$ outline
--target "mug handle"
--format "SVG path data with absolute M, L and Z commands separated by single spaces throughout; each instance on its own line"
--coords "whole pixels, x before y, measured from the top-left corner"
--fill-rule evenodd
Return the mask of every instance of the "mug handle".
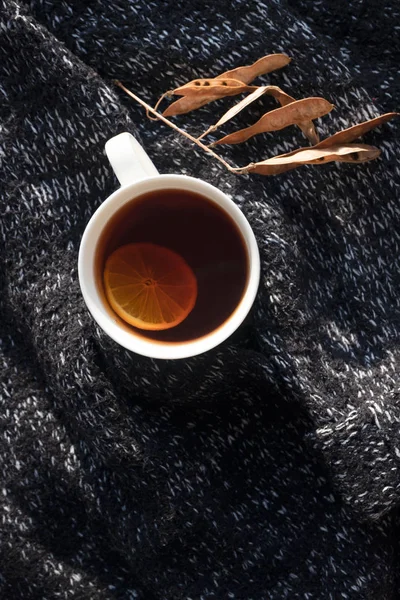
M 122 187 L 160 174 L 155 166 L 137 140 L 129 132 L 124 132 L 108 140 L 105 145 L 105 151 L 116 176 Z

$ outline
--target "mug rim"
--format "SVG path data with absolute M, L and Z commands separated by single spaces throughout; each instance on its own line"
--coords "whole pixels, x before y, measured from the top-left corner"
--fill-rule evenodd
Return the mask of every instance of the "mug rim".
M 86 226 L 80 244 L 78 260 L 78 276 L 82 294 L 87 307 L 93 318 L 105 333 L 124 348 L 141 355 L 157 359 L 179 359 L 192 357 L 212 349 L 227 339 L 243 322 L 253 304 L 258 288 L 260 276 L 260 263 L 259 252 L 254 233 L 244 214 L 229 196 L 210 183 L 194 177 L 178 174 L 160 174 L 121 187 L 112 193 L 95 211 Z M 99 238 L 107 222 L 124 204 L 153 190 L 174 188 L 186 189 L 204 196 L 216 204 L 233 219 L 245 242 L 249 270 L 247 282 L 241 299 L 233 312 L 220 326 L 200 338 L 181 342 L 162 342 L 143 338 L 122 328 L 106 309 L 98 291 L 95 274 L 95 252 Z

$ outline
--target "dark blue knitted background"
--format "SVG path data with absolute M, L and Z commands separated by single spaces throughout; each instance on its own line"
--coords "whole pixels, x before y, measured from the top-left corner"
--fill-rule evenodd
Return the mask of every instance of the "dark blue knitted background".
M 286 52 L 294 59 L 289 66 L 259 80 L 278 85 L 297 98 L 323 94 L 337 109 L 317 123 L 321 137 L 384 112 L 399 110 L 400 8 L 396 1 L 296 1 L 72 0 L 0 1 L 0 421 L 0 597 L 5 600 L 168 600 L 397 599 L 399 562 L 397 513 L 400 503 L 400 149 L 396 122 L 368 134 L 362 141 L 381 147 L 381 159 L 364 165 L 339 164 L 302 168 L 275 178 L 235 176 L 166 126 L 146 119 L 144 111 L 111 83 L 116 77 L 152 104 L 162 92 L 199 76 L 210 76 L 273 52 Z M 160 171 L 202 177 L 230 195 L 245 213 L 257 236 L 262 260 L 262 278 L 256 303 L 244 325 L 218 349 L 186 361 L 155 361 L 126 352 L 98 329 L 86 310 L 77 281 L 77 257 L 80 239 L 91 214 L 118 185 L 104 154 L 105 140 L 124 130 L 137 136 Z M 219 151 L 237 166 L 305 145 L 301 131 L 292 127 Z M 194 133 L 204 131 L 233 99 L 211 105 L 178 120 Z M 237 122 L 252 123 L 274 99 L 257 101 Z

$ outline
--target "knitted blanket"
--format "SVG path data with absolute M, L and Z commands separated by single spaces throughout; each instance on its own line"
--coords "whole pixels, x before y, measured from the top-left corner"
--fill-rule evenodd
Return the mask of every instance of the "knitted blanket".
M 365 165 L 336 164 L 303 167 L 278 177 L 236 176 L 164 124 L 147 120 L 144 110 L 112 84 L 115 77 L 152 105 L 162 92 L 200 76 L 210 77 L 273 52 L 286 52 L 294 59 L 289 66 L 262 78 L 297 97 L 324 96 L 337 108 L 317 123 L 321 138 L 384 112 L 399 109 L 400 9 L 396 0 L 355 2 L 211 0 L 18 1 L 0 0 L 0 287 L 0 499 L 0 595 L 1 599 L 170 600 L 238 599 L 243 600 L 397 598 L 399 568 L 400 442 L 400 175 L 398 125 L 390 122 L 364 138 L 383 150 L 381 158 Z M 106 139 L 127 130 L 139 139 L 160 172 L 188 174 L 210 182 L 232 197 L 244 212 L 256 235 L 262 259 L 262 276 L 257 300 L 247 320 L 231 338 L 211 352 L 183 361 L 154 361 L 123 350 L 98 328 L 85 307 L 78 284 L 77 257 L 81 236 L 92 213 L 118 185 L 103 151 Z M 306 145 L 300 130 L 292 126 L 279 133 L 259 135 L 244 144 L 219 149 L 226 159 L 239 166 Z M 176 121 L 193 133 L 201 134 L 232 102 L 213 103 Z M 265 98 L 237 117 L 237 124 L 251 124 L 273 100 Z

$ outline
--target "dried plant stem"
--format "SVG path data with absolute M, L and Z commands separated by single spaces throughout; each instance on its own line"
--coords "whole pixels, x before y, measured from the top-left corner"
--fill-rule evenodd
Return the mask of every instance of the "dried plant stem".
M 197 138 L 198 142 L 200 140 L 216 129 L 215 125 L 211 126 L 205 131 Z
M 144 101 L 127 88 L 118 80 L 114 80 L 115 84 L 142 106 L 149 112 L 154 115 L 156 119 L 160 120 L 176 131 L 190 140 L 205 151 L 206 153 L 211 155 L 224 165 L 230 172 L 237 174 L 241 172 L 238 168 L 233 167 L 212 150 L 190 134 L 180 128 L 154 109 Z
M 170 93 L 172 92 L 168 91 L 164 93 L 163 93 L 159 99 L 154 107 L 154 110 L 157 111 L 157 109 L 162 101 L 165 97 L 168 97 L 172 94 Z M 155 117 L 151 116 L 148 109 L 146 109 L 146 116 L 151 120 L 156 121 L 157 119 L 157 117 Z

